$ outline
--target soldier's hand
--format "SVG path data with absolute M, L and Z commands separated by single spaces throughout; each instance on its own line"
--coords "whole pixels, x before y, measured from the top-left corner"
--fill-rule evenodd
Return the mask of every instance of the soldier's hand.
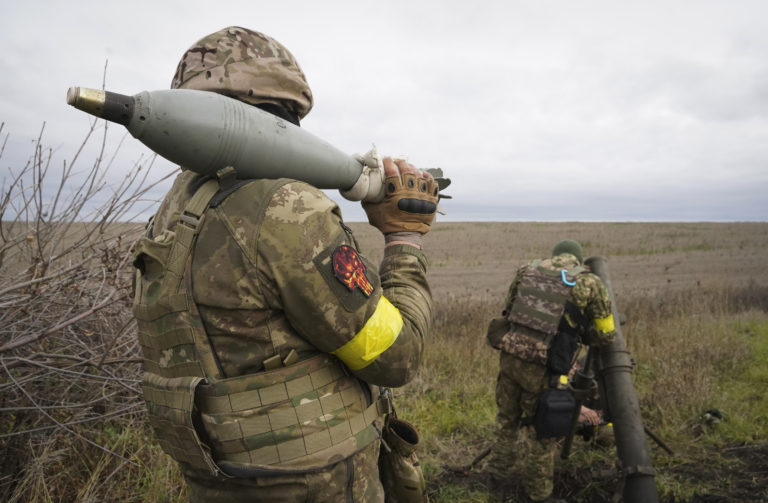
M 434 220 L 437 207 L 439 188 L 431 173 L 423 172 L 405 160 L 386 157 L 382 159 L 385 173 L 385 195 L 383 200 L 377 203 L 363 202 L 363 207 L 368 217 L 369 223 L 385 234 L 400 232 L 417 232 L 421 234 L 426 234 Z
M 596 411 L 590 408 L 581 405 L 578 421 L 583 423 L 586 422 L 592 425 L 600 425 L 600 414 Z

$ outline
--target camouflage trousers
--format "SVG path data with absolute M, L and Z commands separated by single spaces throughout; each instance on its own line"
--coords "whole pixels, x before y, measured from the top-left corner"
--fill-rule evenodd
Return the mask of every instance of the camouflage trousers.
M 549 438 L 538 440 L 532 426 L 520 426 L 521 417 L 531 417 L 535 415 L 539 395 L 548 385 L 548 373 L 543 365 L 526 362 L 501 350 L 500 367 L 495 393 L 498 410 L 497 415 L 495 439 L 488 465 L 488 470 L 497 480 L 512 480 L 516 477 L 520 477 L 523 488 L 530 498 L 536 501 L 545 499 L 553 492 L 554 457 L 557 446 L 556 439 Z
M 379 477 L 378 466 L 379 442 L 374 442 L 357 454 L 326 469 L 308 474 L 247 478 L 215 478 L 204 473 L 188 471 L 184 473 L 190 497 L 190 503 L 206 503 L 210 502 L 223 503 L 247 502 L 294 503 L 300 502 L 379 503 L 384 503 L 384 493 Z

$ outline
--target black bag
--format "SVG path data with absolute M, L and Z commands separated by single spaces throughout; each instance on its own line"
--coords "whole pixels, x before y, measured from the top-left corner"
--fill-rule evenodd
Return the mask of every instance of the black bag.
M 571 327 L 563 315 L 560 321 L 557 332 L 548 350 L 547 361 L 547 366 L 551 374 L 558 375 L 569 375 L 576 354 L 579 348 L 580 337 L 578 328 Z M 569 301 L 565 306 L 565 313 L 579 326 L 586 326 L 587 322 L 583 314 L 576 306 Z
M 575 406 L 575 400 L 570 390 L 550 388 L 543 391 L 539 398 L 539 401 L 534 422 L 534 427 L 538 438 L 565 437 L 570 431 L 572 417 Z
M 579 337 L 567 331 L 559 331 L 555 336 L 548 350 L 547 359 L 547 367 L 551 374 L 556 375 L 569 375 L 575 355 L 579 347 Z

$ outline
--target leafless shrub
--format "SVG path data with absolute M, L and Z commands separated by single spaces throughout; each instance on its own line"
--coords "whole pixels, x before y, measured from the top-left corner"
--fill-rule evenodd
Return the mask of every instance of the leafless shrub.
M 105 426 L 130 421 L 142 412 L 138 386 L 139 360 L 130 312 L 131 264 L 130 249 L 142 225 L 129 222 L 151 202 L 146 200 L 148 191 L 163 179 L 152 181 L 148 176 L 155 157 L 135 162 L 116 183 L 110 183 L 115 156 L 106 159 L 107 126 L 99 139 L 95 120 L 74 157 L 57 169 L 54 164 L 54 151 L 42 145 L 44 125 L 34 145 L 34 150 L 27 164 L 4 180 L 0 204 L 0 404 L 0 501 L 33 501 L 45 493 L 50 500 L 56 475 L 67 478 L 72 467 L 61 463 L 71 448 L 98 450 L 115 458 L 117 466 L 136 463 L 115 448 Z M 97 140 L 102 144 L 95 160 L 84 169 L 79 161 L 84 148 Z M 75 495 L 58 495 L 52 498 L 75 499 Z M 0 160 L 7 140 L 7 133 L 0 149 Z

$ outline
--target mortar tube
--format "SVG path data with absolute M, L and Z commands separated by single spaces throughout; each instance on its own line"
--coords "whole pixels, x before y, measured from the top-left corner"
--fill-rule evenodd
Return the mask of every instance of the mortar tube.
M 648 449 L 637 395 L 632 380 L 633 363 L 629 355 L 621 329 L 620 323 L 615 323 L 616 338 L 611 344 L 599 347 L 597 364 L 605 389 L 601 390 L 613 423 L 614 435 L 621 469 L 625 478 L 623 497 L 625 503 L 658 503 L 658 496 L 654 478 L 655 472 L 652 466 Z M 602 279 L 610 295 L 613 318 L 618 321 L 619 316 L 612 288 L 606 259 L 602 257 L 590 257 L 585 262 L 592 272 Z

